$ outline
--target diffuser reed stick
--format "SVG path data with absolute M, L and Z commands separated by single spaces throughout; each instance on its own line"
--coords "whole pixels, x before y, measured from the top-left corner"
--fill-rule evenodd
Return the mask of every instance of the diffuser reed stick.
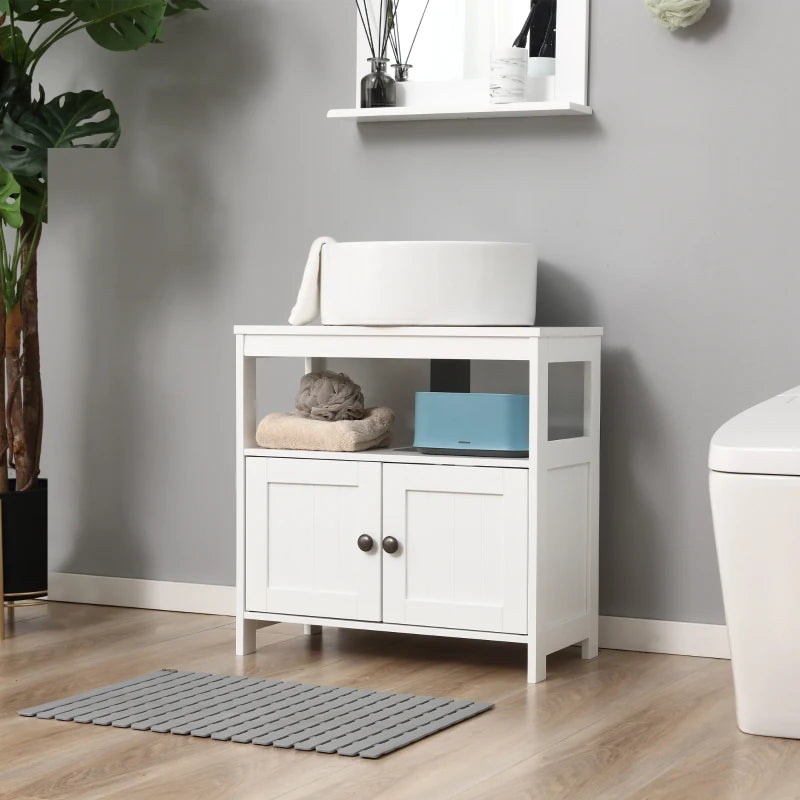
M 397 10 L 400 4 L 400 0 L 380 0 L 377 19 L 372 18 L 377 15 L 371 13 L 368 0 L 354 0 L 372 58 L 385 58 L 387 49 L 391 45 L 393 52 L 397 56 L 399 52 L 399 35 L 397 23 Z
M 362 10 L 359 0 L 355 0 L 356 7 L 358 12 L 371 54 L 374 59 L 375 55 L 374 42 L 372 35 L 371 27 L 369 23 L 369 14 L 366 5 L 366 0 L 364 0 L 364 11 L 362 14 Z
M 427 0 L 426 4 L 421 15 L 418 25 L 406 58 L 410 58 L 415 43 L 423 20 L 426 14 L 428 7 L 430 3 L 430 0 Z
M 389 41 L 395 60 L 398 65 L 406 65 L 410 62 L 410 57 L 420 29 L 431 0 L 427 0 L 420 18 L 410 47 L 407 53 L 403 56 L 402 46 L 400 36 L 400 30 L 398 12 L 401 0 L 389 0 L 389 6 L 387 12 L 387 19 L 389 26 Z

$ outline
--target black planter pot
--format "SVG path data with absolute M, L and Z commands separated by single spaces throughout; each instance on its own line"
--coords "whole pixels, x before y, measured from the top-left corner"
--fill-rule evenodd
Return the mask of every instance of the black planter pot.
M 0 506 L 2 518 L 0 537 L 2 544 L 2 591 L 5 601 L 45 595 L 47 591 L 47 481 L 40 478 L 37 489 L 18 493 L 12 491 L 0 494 Z M 15 483 L 11 480 L 12 489 Z

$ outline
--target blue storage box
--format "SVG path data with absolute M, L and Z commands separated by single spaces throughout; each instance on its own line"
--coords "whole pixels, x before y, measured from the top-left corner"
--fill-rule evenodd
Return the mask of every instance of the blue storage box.
M 422 453 L 476 455 L 507 457 L 527 457 L 529 444 L 529 395 L 475 393 L 417 392 L 415 398 L 415 430 L 414 447 Z

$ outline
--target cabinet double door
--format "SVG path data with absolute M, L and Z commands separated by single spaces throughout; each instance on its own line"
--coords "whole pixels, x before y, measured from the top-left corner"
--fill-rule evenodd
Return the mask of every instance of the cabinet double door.
M 526 633 L 527 585 L 527 469 L 513 469 L 262 457 L 248 457 L 246 473 L 245 595 L 248 611 L 483 631 Z

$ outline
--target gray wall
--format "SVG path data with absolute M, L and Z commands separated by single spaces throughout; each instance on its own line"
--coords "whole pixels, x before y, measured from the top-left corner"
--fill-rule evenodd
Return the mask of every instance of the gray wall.
M 321 232 L 346 239 L 429 238 L 531 240 L 541 249 L 539 323 L 605 325 L 601 561 L 601 609 L 604 614 L 710 622 L 723 620 L 706 486 L 706 445 L 716 426 L 739 410 L 800 382 L 796 198 L 800 118 L 792 104 L 800 68 L 795 0 L 764 3 L 715 0 L 706 20 L 688 33 L 672 34 L 658 27 L 639 3 L 595 1 L 592 15 L 591 98 L 596 117 L 363 125 L 324 119 L 327 108 L 352 104 L 354 24 L 348 0 L 207 0 L 211 10 L 168 22 L 163 45 L 135 54 L 107 55 L 77 36 L 43 74 L 48 86 L 105 88 L 122 113 L 125 134 L 117 151 L 53 154 L 51 220 L 42 252 L 42 326 L 47 408 L 45 468 L 53 482 L 51 517 L 53 570 L 228 585 L 234 580 L 233 485 L 233 323 L 283 323 L 293 302 L 309 242 Z M 263 382 L 262 408 L 288 404 L 301 366 L 293 363 Z

